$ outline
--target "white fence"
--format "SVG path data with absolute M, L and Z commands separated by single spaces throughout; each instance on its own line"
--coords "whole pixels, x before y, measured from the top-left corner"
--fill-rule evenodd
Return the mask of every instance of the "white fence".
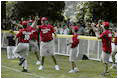
M 83 55 L 87 55 L 89 59 L 98 60 L 100 60 L 100 56 L 102 51 L 101 50 L 101 41 L 93 40 L 86 40 L 80 39 L 80 42 L 77 49 L 78 50 L 77 53 L 78 56 L 79 54 L 80 60 Z M 71 38 L 58 38 L 56 39 L 55 40 L 55 54 L 63 55 L 68 56 L 69 56 L 70 50 L 70 46 L 67 46 L 68 40 Z
M 80 60 L 84 54 L 85 55 L 90 59 L 94 60 L 98 60 L 99 61 L 100 60 L 101 52 L 102 52 L 101 45 L 102 45 L 101 42 L 102 41 L 94 40 L 80 39 L 80 42 L 77 49 L 78 50 L 77 53 L 78 57 L 79 55 Z M 70 38 L 56 38 L 54 42 L 55 50 L 55 54 L 67 56 L 71 55 L 70 54 L 70 46 L 67 46 L 68 40 L 72 39 Z M 1 46 L 2 48 L 6 48 L 7 47 L 7 43 L 8 43 L 6 38 L 8 34 L 7 32 L 2 32 L 1 35 Z M 111 62 L 111 59 L 110 60 Z

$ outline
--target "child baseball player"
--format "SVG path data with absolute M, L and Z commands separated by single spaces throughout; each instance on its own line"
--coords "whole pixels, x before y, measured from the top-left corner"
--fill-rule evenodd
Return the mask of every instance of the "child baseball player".
M 29 20 L 28 23 L 29 24 L 27 28 L 31 31 L 31 33 L 29 41 L 30 48 L 33 53 L 34 51 L 35 56 L 36 54 L 37 62 L 36 63 L 37 65 L 40 64 L 40 59 L 39 54 L 40 52 L 38 44 L 39 40 L 38 37 L 38 33 L 35 27 L 34 29 L 32 26 L 33 20 Z
M 112 48 L 112 59 L 113 63 L 111 67 L 112 70 L 113 68 L 116 69 L 117 67 L 117 65 L 115 61 L 115 56 L 117 53 L 117 32 L 114 32 L 114 37 L 112 43 L 113 41 L 114 48 Z
M 94 30 L 96 35 L 98 39 L 102 39 L 102 50 L 101 59 L 104 64 L 105 70 L 104 68 L 104 72 L 100 75 L 107 75 L 109 72 L 108 66 L 109 60 L 111 53 L 112 50 L 111 49 L 112 33 L 109 31 L 109 22 L 104 22 L 102 23 L 103 25 L 105 30 L 99 35 L 98 31 L 96 30 L 95 29 L 94 24 L 91 25 L 93 29 Z
M 19 66 L 20 64 L 23 68 L 22 72 L 28 72 L 27 68 L 28 70 L 27 58 L 29 50 L 29 41 L 31 32 L 27 29 L 27 22 L 25 21 L 23 21 L 22 26 L 23 24 L 23 29 L 21 29 L 20 28 L 19 33 L 16 34 L 16 38 L 18 38 L 19 42 L 15 49 L 14 48 L 14 53 L 16 53 L 20 56 L 17 57 L 20 59 Z
M 71 62 L 72 68 L 69 72 L 70 73 L 75 73 L 79 71 L 79 70 L 76 65 L 75 62 L 77 59 L 78 58 L 77 53 L 77 49 L 79 42 L 78 36 L 77 31 L 78 33 L 78 27 L 77 26 L 73 26 L 72 29 L 73 34 L 72 41 L 68 44 L 67 45 L 71 44 L 71 48 L 70 52 L 69 61 Z

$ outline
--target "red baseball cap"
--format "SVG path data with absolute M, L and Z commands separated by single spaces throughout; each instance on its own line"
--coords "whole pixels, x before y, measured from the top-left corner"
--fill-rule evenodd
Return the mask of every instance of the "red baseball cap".
M 27 21 L 23 21 L 22 24 L 23 25 L 27 25 Z
M 27 21 L 30 23 L 34 21 L 32 20 Z
M 109 27 L 110 23 L 109 25 L 109 22 L 103 22 L 102 25 L 103 23 L 104 27 Z
M 74 30 L 78 30 L 80 28 L 77 26 L 73 26 L 72 29 Z
M 48 18 L 44 17 L 43 18 L 42 16 L 41 21 L 48 20 Z

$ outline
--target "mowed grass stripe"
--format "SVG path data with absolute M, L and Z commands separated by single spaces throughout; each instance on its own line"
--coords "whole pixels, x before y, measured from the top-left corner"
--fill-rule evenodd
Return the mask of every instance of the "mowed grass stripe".
M 39 79 L 39 75 L 28 73 L 30 72 L 21 72 L 21 70 L 15 69 L 10 67 L 4 66 L 2 64 L 2 67 L 16 72 L 22 73 L 28 75 L 30 75 L 34 77 L 38 77 Z M 40 78 L 41 78 L 41 77 L 40 76 Z M 42 78 L 43 78 L 43 77 L 42 76 Z
M 46 78 L 104 78 L 102 77 L 107 78 L 115 78 L 118 76 L 114 73 L 116 73 L 116 70 L 111 70 L 110 74 L 112 75 L 105 76 L 101 76 L 100 73 L 103 72 L 104 67 L 102 63 L 100 62 L 90 60 L 82 61 L 84 60 L 80 61 L 77 61 L 76 63 L 80 71 L 79 73 L 71 74 L 70 74 L 67 72 L 71 69 L 71 65 L 69 61 L 68 62 L 68 57 L 64 56 L 55 55 L 57 56 L 55 56 L 61 69 L 60 71 L 56 71 L 54 68 L 54 64 L 51 57 L 46 57 L 44 65 L 44 69 L 43 71 L 39 71 L 38 69 L 39 65 L 36 65 L 36 58 L 34 54 L 33 53 L 29 53 L 28 58 L 28 70 L 31 74 L 35 74 L 39 76 L 37 77 Z M 1 65 L 9 67 L 20 70 L 20 72 L 11 71 L 3 67 L 1 69 L 2 73 L 1 74 L 2 77 L 7 78 L 22 78 L 20 77 L 25 78 L 35 78 L 35 76 L 23 74 L 23 72 L 21 72 L 22 68 L 22 67 L 18 65 L 19 60 L 17 59 L 12 60 L 8 60 L 6 56 L 6 51 L 3 51 L 2 49 L 1 54 Z M 3 74 L 7 74 L 6 76 Z

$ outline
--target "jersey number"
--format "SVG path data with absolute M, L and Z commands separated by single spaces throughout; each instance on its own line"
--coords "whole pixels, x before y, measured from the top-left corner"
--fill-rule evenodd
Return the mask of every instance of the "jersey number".
M 25 40 L 29 40 L 30 36 L 29 35 L 25 35 L 24 41 Z

